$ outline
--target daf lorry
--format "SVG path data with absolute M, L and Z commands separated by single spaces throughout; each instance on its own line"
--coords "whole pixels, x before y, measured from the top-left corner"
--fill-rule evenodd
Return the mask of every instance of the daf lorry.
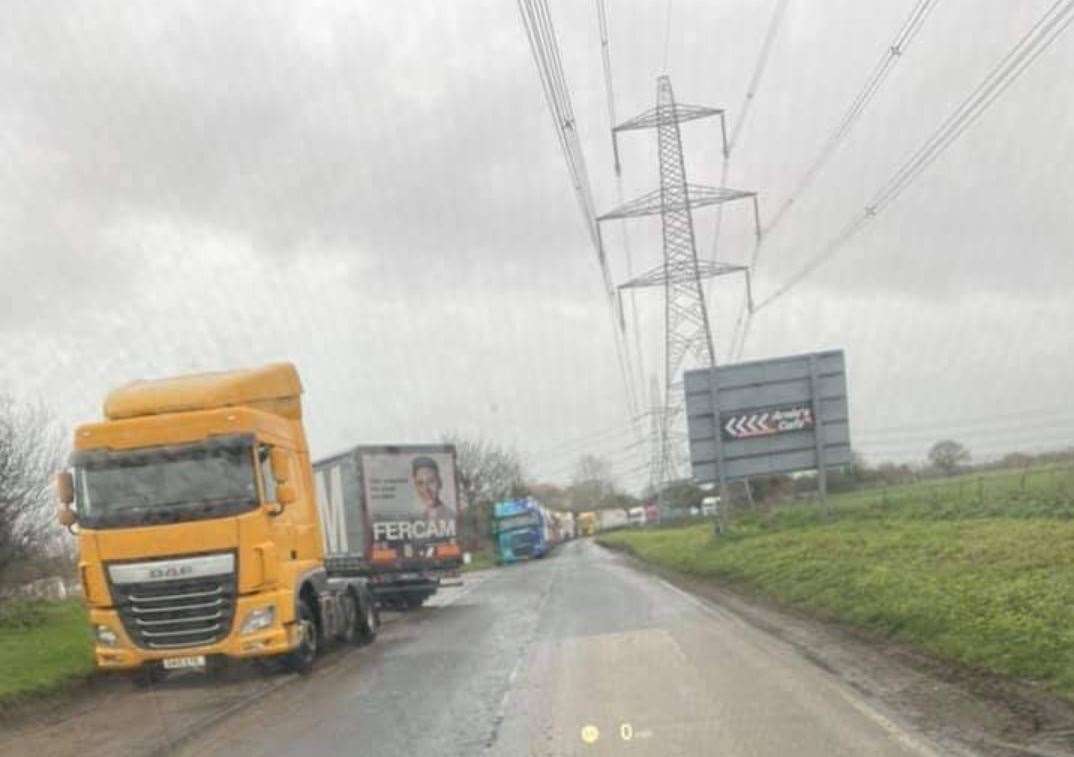
M 463 556 L 457 538 L 460 503 L 457 484 L 455 447 L 448 445 L 387 445 L 383 446 L 359 446 L 314 463 L 315 486 L 322 520 L 327 526 L 328 565 L 336 574 L 366 577 L 380 606 L 398 609 L 415 609 L 438 590 L 440 579 L 458 576 Z
M 93 654 L 99 670 L 135 672 L 140 684 L 157 680 L 168 670 L 211 668 L 226 658 L 277 658 L 299 672 L 308 672 L 322 647 L 329 641 L 369 641 L 377 634 L 378 614 L 366 578 L 336 575 L 327 568 L 324 523 L 320 520 L 302 416 L 300 379 L 293 364 L 283 363 L 256 369 L 136 382 L 113 391 L 104 399 L 104 419 L 75 429 L 71 469 L 57 475 L 60 523 L 77 531 L 80 575 L 94 641 Z

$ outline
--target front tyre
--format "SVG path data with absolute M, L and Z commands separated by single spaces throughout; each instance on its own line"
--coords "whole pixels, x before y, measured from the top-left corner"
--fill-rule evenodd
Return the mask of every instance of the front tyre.
M 303 675 L 311 672 L 318 650 L 319 645 L 318 630 L 313 612 L 305 600 L 299 602 L 296 622 L 300 637 L 298 645 L 294 650 L 284 656 L 284 664 L 292 671 Z

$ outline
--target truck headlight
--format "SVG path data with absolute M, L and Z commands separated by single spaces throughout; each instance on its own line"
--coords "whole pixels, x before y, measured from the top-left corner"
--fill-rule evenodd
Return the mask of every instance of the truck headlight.
M 255 609 L 248 613 L 241 627 L 240 634 L 244 635 L 248 634 L 271 627 L 274 623 L 275 619 L 275 606 L 268 606 Z
M 118 636 L 109 626 L 99 624 L 94 626 L 95 637 L 98 643 L 104 646 L 113 647 L 117 645 L 118 641 Z

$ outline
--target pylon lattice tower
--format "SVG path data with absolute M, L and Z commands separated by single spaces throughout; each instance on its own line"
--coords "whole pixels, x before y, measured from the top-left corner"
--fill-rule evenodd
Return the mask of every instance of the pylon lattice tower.
M 725 155 L 727 149 L 724 111 L 720 109 L 676 103 L 668 75 L 658 77 L 656 107 L 612 128 L 613 147 L 618 164 L 618 132 L 655 128 L 657 132 L 660 179 L 660 188 L 627 202 L 599 217 L 597 222 L 659 214 L 662 222 L 663 263 L 621 285 L 619 289 L 662 286 L 665 298 L 664 396 L 658 424 L 660 455 L 651 474 L 658 492 L 662 492 L 668 483 L 679 478 L 678 449 L 686 436 L 678 427 L 684 414 L 684 402 L 678 377 L 690 357 L 702 367 L 715 368 L 715 348 L 702 283 L 702 279 L 747 271 L 747 267 L 698 259 L 692 212 L 694 208 L 752 198 L 756 233 L 760 233 L 756 192 L 687 183 L 679 123 L 719 115 Z

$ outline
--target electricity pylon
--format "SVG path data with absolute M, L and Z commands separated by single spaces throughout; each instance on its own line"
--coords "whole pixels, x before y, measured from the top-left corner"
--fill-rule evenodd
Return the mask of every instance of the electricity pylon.
M 684 415 L 684 396 L 677 378 L 690 356 L 702 367 L 715 368 L 715 350 L 702 283 L 703 279 L 747 271 L 747 267 L 698 259 L 691 209 L 735 200 L 752 199 L 756 233 L 761 234 L 756 192 L 687 183 L 679 123 L 714 116 L 720 116 L 725 156 L 727 151 L 724 111 L 720 109 L 676 103 L 668 76 L 658 77 L 656 106 L 612 129 L 613 146 L 618 164 L 618 132 L 655 128 L 657 132 L 660 178 L 660 188 L 621 205 L 598 218 L 598 222 L 625 218 L 659 214 L 662 220 L 663 264 L 620 285 L 619 289 L 663 286 L 665 298 L 664 398 L 659 418 L 660 460 L 654 483 L 660 493 L 669 482 L 679 479 L 677 447 L 684 437 L 676 428 Z

